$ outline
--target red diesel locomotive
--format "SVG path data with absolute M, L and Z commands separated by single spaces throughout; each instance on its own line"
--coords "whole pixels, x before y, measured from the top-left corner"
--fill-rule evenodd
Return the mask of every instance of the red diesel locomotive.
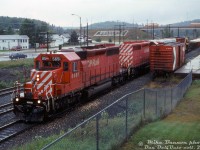
M 123 82 L 134 75 L 134 70 L 145 66 L 143 60 L 147 60 L 149 53 L 148 42 L 140 41 L 142 42 L 134 42 L 124 43 L 120 48 L 111 44 L 76 48 L 67 50 L 62 52 L 43 54 L 38 55 L 34 60 L 34 69 L 31 70 L 31 81 L 24 83 L 24 90 L 20 91 L 19 83 L 16 83 L 16 88 L 13 95 L 14 112 L 18 118 L 28 121 L 42 121 L 48 116 L 65 108 L 70 106 L 72 104 L 77 103 L 84 99 L 81 97 L 90 97 L 99 92 L 107 89 L 116 84 Z
M 128 70 L 128 76 L 131 77 L 137 76 L 147 70 L 148 70 L 149 64 L 149 41 L 136 41 L 134 42 L 124 42 L 120 47 L 119 61 L 121 68 L 123 68 L 126 70 Z

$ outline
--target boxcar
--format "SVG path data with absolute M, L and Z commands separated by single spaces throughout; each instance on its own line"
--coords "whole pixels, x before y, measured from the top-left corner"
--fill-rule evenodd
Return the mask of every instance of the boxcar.
M 185 44 L 183 43 L 174 42 L 172 43 L 166 43 L 168 44 L 160 43 L 150 43 L 152 44 L 150 47 L 150 68 L 151 72 L 155 75 L 162 73 L 167 74 L 173 72 L 182 66 L 185 60 Z

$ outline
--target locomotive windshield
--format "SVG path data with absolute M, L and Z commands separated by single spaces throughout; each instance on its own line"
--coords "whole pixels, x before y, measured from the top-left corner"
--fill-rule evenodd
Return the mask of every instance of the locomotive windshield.
M 61 67 L 61 58 L 59 57 L 54 57 L 48 58 L 50 57 L 43 56 L 41 60 L 42 61 L 37 61 L 35 62 L 36 70 L 41 70 L 39 71 L 46 70 L 52 70 L 57 69 Z

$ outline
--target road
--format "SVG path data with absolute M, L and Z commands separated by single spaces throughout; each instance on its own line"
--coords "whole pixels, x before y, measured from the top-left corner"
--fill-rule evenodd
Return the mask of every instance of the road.
M 27 50 L 16 51 L 12 51 L 8 50 L 8 52 L 0 52 L 0 61 L 10 61 L 11 59 L 9 57 L 10 54 L 13 53 L 22 53 L 27 55 L 27 58 L 33 58 L 37 57 L 40 53 L 47 53 L 47 49 L 37 49 L 35 52 L 35 49 L 25 49 Z M 58 49 L 58 48 L 50 48 L 49 51 L 59 50 Z M 65 48 L 70 48 L 68 47 L 62 47 Z
M 47 49 L 35 49 L 37 50 L 33 49 L 25 49 L 27 50 L 16 51 L 12 51 L 8 50 L 8 52 L 0 52 L 0 61 L 10 61 L 9 55 L 12 53 L 23 53 L 27 55 L 27 58 L 33 58 L 37 57 L 40 53 L 47 53 Z M 109 42 L 103 41 L 101 42 L 93 42 L 88 45 L 92 46 L 90 45 L 100 44 L 104 44 Z M 62 47 L 62 49 L 66 49 L 70 48 L 79 47 L 79 45 L 75 46 L 70 46 Z M 59 50 L 58 49 L 58 48 L 50 48 L 49 51 Z

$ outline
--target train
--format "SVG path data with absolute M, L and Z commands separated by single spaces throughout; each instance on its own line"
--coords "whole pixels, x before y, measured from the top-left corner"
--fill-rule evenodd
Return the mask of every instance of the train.
M 124 42 L 121 46 L 116 46 L 113 44 L 102 44 L 91 46 L 71 48 L 72 49 L 64 49 L 59 52 L 52 52 L 44 54 L 39 54 L 34 60 L 34 67 L 31 71 L 30 76 L 30 81 L 23 83 L 23 90 L 21 90 L 20 83 L 16 80 L 15 89 L 13 92 L 12 97 L 14 108 L 13 110 L 18 119 L 28 122 L 41 122 L 53 115 L 61 111 L 85 100 L 102 91 L 104 91 L 112 87 L 123 83 L 137 76 L 149 68 L 149 41 L 137 41 L 135 42 Z
M 154 76 L 161 73 L 168 74 L 181 67 L 184 63 L 185 58 L 186 44 L 184 38 L 175 38 L 173 39 L 168 39 L 145 41 L 147 40 L 123 42 L 121 45 L 117 46 L 113 44 L 100 44 L 92 46 L 86 46 L 64 49 L 43 54 L 39 54 L 34 60 L 34 67 L 30 73 L 30 81 L 23 83 L 23 90 L 21 90 L 21 83 L 16 81 L 12 97 L 14 108 L 13 110 L 18 119 L 28 122 L 43 122 L 51 116 L 76 104 L 86 101 L 93 96 L 114 86 L 123 84 L 128 81 L 133 79 L 151 70 Z

